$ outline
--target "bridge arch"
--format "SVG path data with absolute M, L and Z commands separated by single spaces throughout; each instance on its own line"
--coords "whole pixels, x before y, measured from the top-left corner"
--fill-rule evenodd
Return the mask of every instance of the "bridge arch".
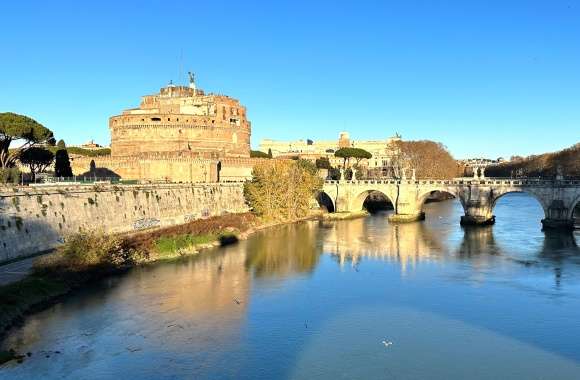
M 458 193 L 456 189 L 452 188 L 442 187 L 433 187 L 435 188 L 430 188 L 426 190 L 420 191 L 417 198 L 420 209 L 422 209 L 429 196 L 436 192 L 448 193 L 458 199 L 465 209 L 464 200 L 460 193 Z
M 568 219 L 572 220 L 573 219 L 574 219 L 576 207 L 580 207 L 580 195 L 578 195 L 572 202 L 569 207 L 569 212 Z M 577 216 L 580 218 L 580 215 Z
M 335 203 L 334 202 L 330 195 L 324 191 L 323 192 L 322 190 L 317 193 L 315 198 L 319 206 L 319 207 L 324 208 L 330 213 L 332 213 L 336 211 Z
M 534 192 L 524 188 L 514 188 L 510 189 L 497 193 L 493 193 L 493 197 L 490 206 L 492 213 L 498 201 L 502 198 L 507 195 L 516 193 L 525 194 L 529 195 L 536 200 L 541 207 L 544 213 L 544 217 L 549 218 L 549 210 L 548 212 L 549 205 L 545 203 L 541 196 L 540 196 Z
M 368 189 L 363 191 L 359 193 L 354 197 L 350 203 L 350 210 L 355 211 L 360 211 L 364 210 L 364 204 L 368 197 L 373 193 L 378 193 L 385 197 L 391 204 L 395 205 L 395 199 L 392 195 L 387 192 L 372 188 L 373 189 Z

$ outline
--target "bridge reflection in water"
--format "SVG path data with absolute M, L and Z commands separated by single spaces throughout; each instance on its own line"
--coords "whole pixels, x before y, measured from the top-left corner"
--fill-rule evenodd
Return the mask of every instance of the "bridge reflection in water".
M 470 260 L 470 267 L 474 273 L 483 272 L 493 263 L 494 267 L 501 266 L 503 257 L 505 265 L 512 261 L 526 266 L 539 265 L 548 265 L 558 267 L 562 261 L 577 260 L 580 265 L 580 252 L 573 233 L 554 230 L 536 231 L 533 220 L 526 215 L 515 215 L 505 216 L 499 226 L 469 226 L 459 227 L 455 222 L 458 214 L 462 212 L 457 200 L 428 205 L 427 220 L 423 222 L 407 223 L 389 223 L 386 213 L 356 220 L 322 223 L 322 239 L 323 251 L 334 256 L 341 267 L 348 265 L 357 268 L 363 258 L 376 259 L 399 263 L 403 274 L 422 262 L 437 262 L 441 260 Z M 511 203 L 522 201 L 527 204 L 535 201 L 526 196 L 509 197 Z M 521 229 L 510 228 L 514 218 L 519 220 Z M 494 231 L 499 230 L 499 241 Z M 529 235 L 530 225 L 534 235 Z
M 443 239 L 438 238 L 424 223 L 414 223 L 394 224 L 388 225 L 385 214 L 378 214 L 372 217 L 341 222 L 325 223 L 323 235 L 323 251 L 336 257 L 341 267 L 348 263 L 353 266 L 357 265 L 363 257 L 380 259 L 390 261 L 400 262 L 402 272 L 406 271 L 408 265 L 414 266 L 417 262 L 436 259 L 437 256 L 448 251 Z M 377 220 L 382 216 L 383 220 Z

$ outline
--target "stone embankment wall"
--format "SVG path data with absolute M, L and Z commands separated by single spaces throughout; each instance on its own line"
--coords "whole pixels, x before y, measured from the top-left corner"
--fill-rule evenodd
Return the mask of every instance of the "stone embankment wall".
M 243 185 L 238 183 L 214 184 L 164 184 L 142 185 L 92 185 L 41 187 L 22 187 L 0 189 L 0 262 L 29 255 L 54 248 L 63 241 L 69 234 L 85 230 L 98 230 L 115 233 L 135 231 L 184 223 L 196 219 L 227 213 L 244 212 L 248 210 L 243 197 Z

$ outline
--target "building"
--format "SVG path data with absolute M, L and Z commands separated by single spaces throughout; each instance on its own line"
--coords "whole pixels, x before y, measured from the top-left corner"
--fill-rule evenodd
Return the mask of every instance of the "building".
M 190 73 L 189 86 L 179 86 L 172 83 L 160 89 L 159 93 L 142 97 L 139 107 L 125 110 L 121 114 L 110 117 L 109 124 L 111 135 L 111 156 L 75 158 L 72 165 L 75 175 L 91 175 L 96 172 L 101 176 L 118 176 L 123 178 L 150 181 L 192 182 L 247 178 L 251 173 L 251 169 L 256 160 L 250 158 L 250 145 L 251 125 L 246 116 L 246 108 L 237 100 L 228 96 L 215 94 L 206 94 L 195 86 L 194 75 Z
M 68 147 L 74 147 L 83 149 L 88 150 L 98 150 L 106 148 L 107 147 L 102 146 L 99 144 L 94 142 L 92 139 L 80 145 L 71 145 Z
M 321 157 L 327 157 L 333 166 L 337 167 L 342 165 L 342 159 L 334 157 L 335 151 L 341 148 L 349 147 L 360 148 L 364 149 L 372 154 L 372 158 L 361 164 L 370 169 L 378 169 L 390 166 L 390 160 L 396 151 L 395 143 L 401 140 L 401 136 L 397 134 L 384 140 L 352 140 L 348 132 L 340 132 L 338 140 L 323 140 L 315 141 L 310 139 L 306 140 L 283 141 L 268 139 L 263 139 L 260 144 L 260 150 L 264 152 L 271 150 L 273 157 L 286 157 L 297 156 L 304 159 L 314 160 Z

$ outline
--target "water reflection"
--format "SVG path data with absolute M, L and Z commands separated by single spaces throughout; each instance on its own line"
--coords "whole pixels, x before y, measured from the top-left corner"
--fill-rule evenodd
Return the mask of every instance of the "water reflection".
M 317 232 L 316 223 L 310 222 L 306 222 L 291 226 L 287 225 L 278 228 L 265 231 L 262 233 L 267 234 L 267 238 L 262 238 L 250 239 L 247 244 L 247 249 L 248 255 L 245 262 L 246 268 L 252 270 L 256 277 L 284 277 L 294 274 L 312 272 L 317 265 L 321 251 L 317 241 Z
M 476 378 L 475 372 L 482 378 L 538 378 L 580 378 L 580 324 L 580 251 L 573 235 L 540 232 L 534 215 L 515 221 L 509 214 L 498 216 L 498 225 L 486 228 L 460 228 L 458 222 L 462 209 L 455 201 L 427 205 L 426 222 L 391 225 L 383 215 L 348 221 L 326 222 L 314 221 L 265 230 L 238 244 L 213 250 L 189 259 L 136 269 L 124 276 L 112 278 L 28 319 L 22 328 L 13 330 L 1 345 L 34 354 L 21 365 L 11 364 L 0 369 L 0 379 L 111 378 L 122 373 L 131 378 L 150 379 L 166 378 L 235 379 L 279 378 L 381 378 L 387 372 L 399 378 Z M 522 207 L 523 198 L 503 204 L 515 209 Z M 387 349 L 381 342 L 385 338 L 396 343 Z
M 403 273 L 409 265 L 414 266 L 418 261 L 431 259 L 447 250 L 444 241 L 445 236 L 438 236 L 424 223 L 389 224 L 385 215 L 379 214 L 368 218 L 346 221 L 324 223 L 322 229 L 323 251 L 336 257 L 341 266 L 348 262 L 355 267 L 364 257 L 400 262 Z
M 476 227 L 466 226 L 462 227 L 463 233 L 463 240 L 457 252 L 457 256 L 461 258 L 474 258 L 475 256 L 494 255 L 501 255 L 501 248 L 496 244 L 492 226 L 486 226 Z

